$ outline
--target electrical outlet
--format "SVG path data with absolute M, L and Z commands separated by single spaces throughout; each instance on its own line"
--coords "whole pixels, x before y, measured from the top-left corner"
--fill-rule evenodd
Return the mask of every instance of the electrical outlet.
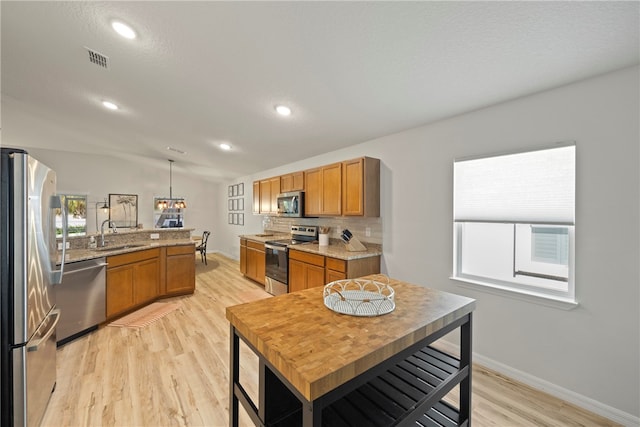
M 150 239 L 154 240 L 158 240 L 159 238 L 159 233 L 151 233 L 150 235 Z
M 62 250 L 62 242 L 58 242 L 57 244 L 57 248 L 58 250 Z M 70 243 L 68 242 L 66 242 L 65 247 L 66 249 L 70 249 Z
M 365 237 L 370 237 L 371 235 L 371 229 L 370 227 L 366 227 L 365 230 Z

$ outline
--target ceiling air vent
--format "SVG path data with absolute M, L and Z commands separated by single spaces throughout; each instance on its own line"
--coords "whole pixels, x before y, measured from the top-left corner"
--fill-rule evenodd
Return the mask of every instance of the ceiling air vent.
M 108 57 L 97 52 L 89 48 L 85 47 L 89 55 L 89 61 L 97 65 L 106 69 L 108 69 Z

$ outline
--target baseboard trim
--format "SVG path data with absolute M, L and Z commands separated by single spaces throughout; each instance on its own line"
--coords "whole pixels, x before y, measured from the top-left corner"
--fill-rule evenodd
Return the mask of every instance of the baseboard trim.
M 489 358 L 473 352 L 473 362 L 487 368 L 541 391 L 568 402 L 627 427 L 635 427 L 640 426 L 640 418 L 600 402 L 534 376 L 501 363 Z M 453 354 L 459 354 L 459 346 L 442 339 L 437 342 L 437 346 Z

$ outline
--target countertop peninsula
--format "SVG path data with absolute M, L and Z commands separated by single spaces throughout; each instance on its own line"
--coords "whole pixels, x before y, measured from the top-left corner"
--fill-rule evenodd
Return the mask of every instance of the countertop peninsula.
M 195 242 L 190 239 L 174 239 L 170 240 L 147 240 L 137 241 L 134 243 L 105 246 L 104 248 L 90 249 L 67 249 L 65 262 L 69 263 L 74 262 L 116 255 L 161 247 L 175 246 L 182 245 L 194 245 L 194 254 L 195 252 Z
M 190 235 L 193 229 L 189 228 L 168 228 L 166 229 L 128 230 L 120 230 L 116 233 L 105 233 L 104 237 L 107 243 L 104 247 L 98 247 L 94 249 L 88 249 L 89 238 L 94 237 L 99 246 L 100 240 L 100 233 L 69 237 L 67 241 L 71 247 L 66 250 L 65 261 L 66 263 L 81 261 L 127 253 L 161 247 L 196 244 Z M 58 254 L 58 263 L 62 253 L 59 249 Z M 157 235 L 158 239 L 152 239 L 150 235 Z M 60 237 L 57 241 L 61 243 Z

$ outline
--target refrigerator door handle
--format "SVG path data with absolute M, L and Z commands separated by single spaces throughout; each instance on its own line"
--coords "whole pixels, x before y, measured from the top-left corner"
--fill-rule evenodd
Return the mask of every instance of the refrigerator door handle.
M 48 331 L 40 338 L 35 341 L 27 343 L 27 351 L 29 352 L 33 351 L 37 351 L 42 344 L 47 342 L 49 338 L 56 329 L 56 327 L 60 319 L 60 309 L 55 309 L 50 312 L 48 317 L 55 316 L 55 320 L 51 325 Z
M 60 269 L 52 271 L 51 276 L 51 284 L 61 284 L 64 271 L 66 253 L 66 249 L 68 229 L 68 219 L 66 205 L 63 205 L 61 197 L 58 195 L 52 195 L 50 201 L 49 218 L 50 230 L 56 230 L 55 221 L 55 215 L 53 215 L 54 209 L 60 209 L 62 217 L 62 254 L 60 266 Z M 50 237 L 53 241 L 53 248 L 55 248 L 55 238 L 56 240 L 55 232 L 52 232 Z

